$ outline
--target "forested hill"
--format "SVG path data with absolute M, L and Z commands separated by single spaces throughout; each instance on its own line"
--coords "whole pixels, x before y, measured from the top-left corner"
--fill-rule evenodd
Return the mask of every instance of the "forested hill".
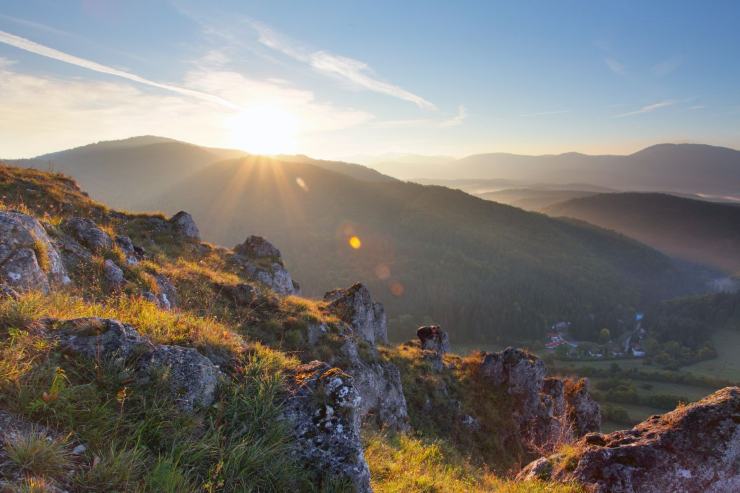
M 680 270 L 669 258 L 637 242 L 588 225 L 565 222 L 480 199 L 448 188 L 397 182 L 382 183 L 357 180 L 302 162 L 279 162 L 253 157 L 217 163 L 201 170 L 137 208 L 173 211 L 185 208 L 194 215 L 207 239 L 229 246 L 242 241 L 246 233 L 268 236 L 280 247 L 292 272 L 302 285 L 305 294 L 314 295 L 357 280 L 367 283 L 389 309 L 392 337 L 406 338 L 419 323 L 434 321 L 448 327 L 454 340 L 504 342 L 538 338 L 550 323 L 564 319 L 601 329 L 606 322 L 612 328 L 649 298 L 668 297 L 698 286 L 696 277 Z
M 601 194 L 569 200 L 545 209 L 547 213 L 554 216 L 566 216 L 580 219 L 599 226 L 620 232 L 672 255 L 721 268 L 733 274 L 740 274 L 740 205 L 714 203 L 657 193 L 619 193 L 615 194 Z

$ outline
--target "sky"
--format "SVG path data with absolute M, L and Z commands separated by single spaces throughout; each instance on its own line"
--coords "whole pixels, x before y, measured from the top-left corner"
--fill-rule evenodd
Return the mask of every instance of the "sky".
M 140 135 L 160 135 L 203 145 L 240 148 L 255 153 L 301 153 L 320 158 L 364 160 L 370 156 L 403 153 L 460 157 L 483 152 L 538 154 L 569 152 L 626 154 L 659 142 L 698 142 L 740 148 L 740 3 L 733 1 L 507 1 L 295 1 L 81 0 L 3 0 L 0 4 L 0 156 L 8 158 L 32 156 L 94 142 Z

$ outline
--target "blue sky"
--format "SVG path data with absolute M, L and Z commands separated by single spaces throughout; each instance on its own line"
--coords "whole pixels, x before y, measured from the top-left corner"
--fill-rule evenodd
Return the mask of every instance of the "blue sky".
M 94 141 L 143 134 L 158 134 L 208 145 L 240 147 L 256 152 L 299 152 L 329 158 L 390 153 L 412 153 L 461 156 L 481 152 L 555 153 L 575 150 L 592 153 L 627 153 L 657 142 L 701 142 L 740 148 L 740 6 L 737 2 L 475 1 L 293 1 L 63 1 L 3 0 L 0 8 L 0 156 L 28 156 Z

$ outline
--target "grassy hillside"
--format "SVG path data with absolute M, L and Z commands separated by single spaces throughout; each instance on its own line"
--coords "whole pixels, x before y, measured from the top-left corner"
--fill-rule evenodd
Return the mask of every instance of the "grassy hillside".
M 0 296 L 0 424 L 16 431 L 0 428 L 0 489 L 4 492 L 134 492 L 151 493 L 240 492 L 244 491 L 350 493 L 352 487 L 299 461 L 292 452 L 292 437 L 280 418 L 288 392 L 286 381 L 296 365 L 332 348 L 307 346 L 300 332 L 309 324 L 323 324 L 330 329 L 338 320 L 326 308 L 326 303 L 295 296 L 282 297 L 238 273 L 225 259 L 226 250 L 178 237 L 164 227 L 161 217 L 115 211 L 91 200 L 64 176 L 0 166 L 0 211 L 17 210 L 40 219 L 51 238 L 63 239 L 63 220 L 74 215 L 91 219 L 109 235 L 126 234 L 147 253 L 138 263 L 127 263 L 119 247 L 90 253 L 69 270 L 71 282 L 48 293 L 32 292 Z M 496 433 L 486 432 L 481 445 L 488 455 L 474 457 L 455 440 L 472 440 L 471 436 L 450 437 L 451 427 L 434 428 L 419 405 L 410 406 L 413 422 L 426 431 L 390 433 L 367 425 L 364 440 L 374 490 L 379 492 L 478 491 L 577 493 L 583 489 L 573 485 L 507 479 L 504 466 L 520 459 L 515 450 L 502 450 Z M 187 413 L 176 404 L 166 371 L 154 371 L 143 381 L 136 378 L 136 354 L 109 360 L 99 354 L 91 359 L 64 347 L 56 335 L 68 329 L 67 320 L 82 317 L 114 318 L 132 327 L 155 344 L 170 344 L 187 348 L 218 362 L 221 374 L 214 404 Z M 387 347 L 379 354 L 382 359 L 399 361 L 412 403 L 423 402 L 423 393 L 444 377 L 459 392 L 469 393 L 475 382 L 461 374 L 456 384 L 452 373 L 429 375 L 417 349 Z M 155 276 L 166 275 L 177 289 L 178 308 L 165 310 L 141 295 L 141 287 L 153 289 Z M 460 412 L 471 406 L 502 420 L 508 407 L 496 405 L 499 394 L 479 386 L 483 398 L 468 398 Z M 108 290 L 101 265 L 113 259 L 125 270 L 121 289 Z M 235 304 L 225 293 L 225 287 L 247 282 L 257 294 L 250 304 Z
M 694 287 L 695 278 L 678 269 L 668 258 L 636 242 L 587 225 L 565 222 L 472 197 L 462 192 L 439 187 L 398 182 L 376 183 L 356 180 L 303 163 L 283 163 L 257 157 L 214 164 L 171 188 L 141 207 L 171 211 L 184 207 L 196 217 L 206 237 L 225 245 L 237 244 L 247 231 L 274 239 L 306 293 L 315 295 L 357 279 L 369 285 L 391 311 L 393 336 L 405 340 L 422 321 L 435 321 L 448 327 L 456 340 L 507 341 L 541 337 L 548 324 L 565 318 L 582 325 L 585 334 L 606 320 L 616 327 L 616 321 L 648 301 Z
M 740 205 L 714 203 L 662 194 L 648 193 L 618 193 L 614 194 L 602 194 L 569 200 L 547 208 L 546 212 L 553 216 L 566 216 L 580 219 L 599 226 L 617 231 L 672 255 L 692 261 L 709 264 L 733 274 L 740 273 Z

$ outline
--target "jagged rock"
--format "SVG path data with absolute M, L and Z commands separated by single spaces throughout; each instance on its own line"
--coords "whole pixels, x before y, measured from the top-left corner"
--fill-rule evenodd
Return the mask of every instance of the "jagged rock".
M 177 233 L 186 238 L 194 240 L 200 240 L 200 232 L 194 220 L 190 214 L 184 211 L 180 211 L 169 219 L 170 225 L 171 223 Z
M 350 482 L 355 490 L 360 493 L 370 492 L 370 472 L 365 460 L 360 435 L 360 424 L 359 407 L 362 399 L 354 386 L 352 377 L 338 369 L 318 361 L 313 362 L 296 367 L 289 381 L 290 393 L 284 408 L 283 417 L 291 427 L 295 441 L 293 450 L 300 460 L 319 475 L 339 478 Z
M 78 241 L 83 245 L 95 253 L 101 253 L 112 248 L 113 243 L 110 237 L 106 232 L 99 228 L 95 222 L 86 218 L 74 217 L 68 219 L 63 222 L 63 228 L 68 231 Z
M 103 268 L 103 276 L 107 286 L 112 291 L 119 291 L 125 282 L 124 274 L 123 270 L 119 267 L 110 259 L 106 259 Z
M 349 288 L 334 290 L 326 293 L 324 297 L 325 301 L 329 302 L 328 308 L 342 320 L 351 325 L 354 330 L 372 345 L 379 343 L 387 343 L 387 322 L 383 304 L 373 301 L 368 289 L 364 285 L 357 283 Z
M 158 293 L 156 297 L 157 304 L 163 309 L 168 310 L 176 308 L 177 304 L 177 290 L 170 280 L 165 276 L 160 274 L 156 276 L 156 281 L 158 289 Z
M 102 359 L 116 363 L 133 365 L 139 383 L 146 383 L 154 370 L 165 370 L 167 382 L 172 396 L 183 411 L 190 412 L 195 408 L 208 406 L 213 402 L 220 372 L 210 360 L 192 348 L 167 345 L 156 345 L 141 335 L 132 327 L 115 320 L 96 318 L 84 318 L 65 321 L 56 333 L 64 350 L 80 354 L 92 359 Z
M 145 253 L 143 249 L 134 245 L 130 237 L 122 235 L 117 235 L 115 239 L 115 243 L 125 255 L 127 264 L 132 265 L 136 264 L 144 257 Z
M 584 378 L 576 382 L 569 381 L 565 388 L 566 409 L 569 422 L 571 422 L 577 437 L 590 432 L 596 432 L 600 430 L 601 418 L 600 408 L 597 402 L 593 398 L 588 391 L 588 380 Z
M 696 403 L 682 407 L 661 416 L 653 416 L 631 429 L 604 435 L 593 433 L 587 435 L 574 445 L 575 454 L 559 455 L 538 459 L 520 472 L 519 479 L 541 478 L 546 480 L 573 481 L 583 484 L 589 491 L 599 493 L 626 493 L 699 492 L 728 493 L 740 491 L 740 387 L 726 387 Z
M 234 252 L 250 258 L 269 258 L 282 264 L 281 253 L 278 249 L 263 237 L 252 235 L 247 238 L 244 242 L 234 247 Z
M 409 429 L 409 420 L 407 406 L 401 381 L 400 371 L 393 363 L 381 360 L 375 347 L 366 347 L 364 351 L 366 357 L 361 357 L 358 345 L 349 330 L 345 336 L 345 340 L 333 364 L 341 365 L 343 370 L 350 374 L 353 378 L 354 384 L 362 399 L 360 406 L 360 416 L 365 419 L 373 419 L 380 427 L 398 430 Z
M 417 329 L 417 336 L 421 343 L 421 348 L 424 350 L 430 350 L 436 352 L 441 356 L 445 354 L 449 351 L 449 339 L 448 334 L 436 325 L 431 325 L 429 326 L 423 326 Z
M 588 394 L 587 381 L 567 382 L 557 378 L 545 378 L 546 370 L 543 361 L 528 352 L 514 348 L 508 348 L 499 353 L 483 353 L 479 369 L 480 374 L 494 386 L 503 389 L 511 396 L 513 416 L 519 427 L 519 433 L 528 447 L 536 451 L 549 452 L 560 443 L 571 441 L 589 431 L 598 430 L 600 425 L 600 413 L 598 404 Z
M 0 282 L 7 284 L 12 289 L 21 291 L 32 290 L 39 290 L 47 292 L 53 284 L 65 284 L 69 282 L 61 257 L 40 222 L 34 218 L 23 213 L 2 211 L 0 215 Z
M 259 265 L 253 261 L 241 255 L 233 255 L 230 260 L 238 266 L 243 274 L 248 278 L 259 282 L 270 288 L 277 293 L 283 295 L 298 294 L 297 285 L 293 281 L 289 273 L 281 263 L 275 262 L 268 267 Z

